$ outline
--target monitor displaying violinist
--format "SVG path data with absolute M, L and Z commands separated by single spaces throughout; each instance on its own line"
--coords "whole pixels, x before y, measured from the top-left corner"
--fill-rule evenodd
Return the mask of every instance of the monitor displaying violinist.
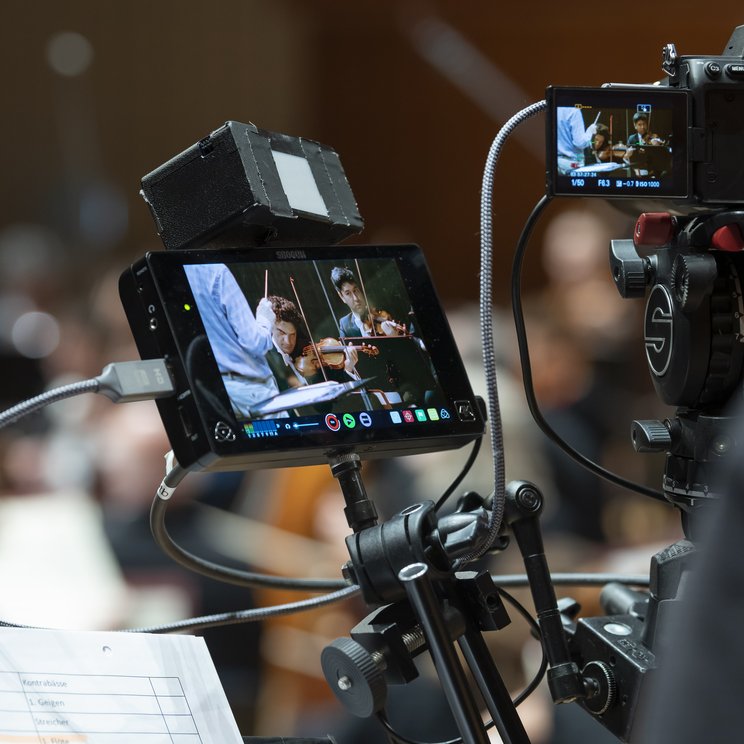
M 610 199 L 633 196 L 656 197 L 686 197 L 689 189 L 689 165 L 687 159 L 687 143 L 688 99 L 683 91 L 645 87 L 628 89 L 620 87 L 600 88 L 549 88 L 548 172 L 547 177 L 548 192 L 555 195 L 600 196 Z M 566 168 L 561 123 L 570 113 L 586 131 L 592 131 L 592 136 L 582 153 L 576 155 L 574 167 Z
M 410 295 L 395 261 L 355 258 L 342 261 L 332 260 L 262 262 L 235 264 L 231 267 L 252 308 L 268 299 L 275 317 L 272 330 L 272 346 L 266 353 L 266 360 L 286 401 L 290 415 L 302 416 L 320 412 L 354 412 L 441 404 L 442 395 L 428 352 L 418 331 Z M 329 384 L 345 384 L 358 383 L 357 387 L 330 401 L 325 396 Z M 270 401 L 265 404 L 272 412 L 282 401 Z
M 482 434 L 483 420 L 420 248 L 412 245 L 359 245 L 169 251 L 149 253 L 122 276 L 121 291 L 141 353 L 147 358 L 167 357 L 178 387 L 178 395 L 157 402 L 177 459 L 182 466 L 218 469 L 326 462 L 330 453 L 356 451 L 364 458 L 396 456 L 457 446 Z M 224 296 L 200 292 L 195 278 L 219 273 L 222 283 L 231 287 L 235 314 L 225 314 Z M 257 372 L 243 383 L 254 394 L 244 407 L 234 393 L 237 372 L 251 366 L 274 385 L 260 385 Z M 256 323 L 262 330 L 259 345 L 228 345 L 227 338 L 245 336 Z M 234 350 L 234 366 L 222 368 L 219 361 L 228 349 Z M 348 326 L 356 313 L 364 325 L 356 330 Z M 331 276 L 335 273 L 348 279 L 337 289 Z M 361 296 L 344 302 L 343 288 Z

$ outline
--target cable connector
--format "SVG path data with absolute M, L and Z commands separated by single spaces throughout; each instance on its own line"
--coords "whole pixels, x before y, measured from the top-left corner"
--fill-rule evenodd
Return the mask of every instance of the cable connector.
M 94 379 L 100 384 L 97 391 L 117 403 L 130 402 L 167 397 L 175 393 L 175 388 L 169 371 L 164 359 L 133 361 L 108 364 L 99 376 Z

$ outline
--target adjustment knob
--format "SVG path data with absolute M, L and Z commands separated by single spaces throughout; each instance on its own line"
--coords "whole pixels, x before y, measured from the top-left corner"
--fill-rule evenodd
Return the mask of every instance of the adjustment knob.
M 322 651 L 321 664 L 324 675 L 332 691 L 349 712 L 358 717 L 366 718 L 385 707 L 387 687 L 381 670 L 371 653 L 358 643 L 350 638 L 337 638 Z
M 670 243 L 674 236 L 676 227 L 676 220 L 671 214 L 663 212 L 650 212 L 641 214 L 635 225 L 633 241 L 636 247 L 661 247 Z
M 718 268 L 714 257 L 709 253 L 703 254 L 678 254 L 674 259 L 670 281 L 671 288 L 683 311 L 689 313 L 695 312 L 704 299 L 710 295 L 713 290 L 718 273 Z
M 718 228 L 714 233 L 711 239 L 711 248 L 729 252 L 738 252 L 744 249 L 744 238 L 740 227 L 737 223 L 732 223 Z
M 631 431 L 631 436 L 634 447 L 636 451 L 641 453 L 666 451 L 670 449 L 672 442 L 672 438 L 668 426 L 663 422 L 659 420 L 636 420 L 632 422 Z
M 622 297 L 627 298 L 638 298 L 644 296 L 648 280 L 648 262 L 637 254 L 632 240 L 623 239 L 621 240 L 612 240 L 610 247 L 610 266 L 613 278 Z
M 604 714 L 615 702 L 617 694 L 617 686 L 613 671 L 604 661 L 589 661 L 582 670 L 582 676 L 588 684 L 590 692 L 583 703 L 591 713 L 598 716 Z

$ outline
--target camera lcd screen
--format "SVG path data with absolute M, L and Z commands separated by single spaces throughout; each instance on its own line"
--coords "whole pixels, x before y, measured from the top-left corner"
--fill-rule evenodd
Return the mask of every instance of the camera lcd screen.
M 369 458 L 457 447 L 482 433 L 483 422 L 420 250 L 415 246 L 357 246 L 349 248 L 215 250 L 150 253 L 121 278 L 122 297 L 142 356 L 164 356 L 176 364 L 179 396 L 157 402 L 172 444 L 181 446 L 180 463 L 187 467 L 192 460 L 209 469 L 302 464 L 327 461 L 329 452 L 353 451 Z
M 688 134 L 688 97 L 686 92 L 654 87 L 620 88 L 557 88 L 548 88 L 547 185 L 549 194 L 569 196 L 600 196 L 610 199 L 627 197 L 662 198 L 687 198 L 689 194 Z

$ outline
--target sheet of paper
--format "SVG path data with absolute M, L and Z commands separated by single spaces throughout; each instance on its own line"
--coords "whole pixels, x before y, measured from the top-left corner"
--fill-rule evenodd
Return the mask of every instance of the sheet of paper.
M 200 637 L 181 635 L 171 636 L 101 632 L 58 631 L 0 628 L 0 744 L 241 744 L 242 740 L 207 648 Z

